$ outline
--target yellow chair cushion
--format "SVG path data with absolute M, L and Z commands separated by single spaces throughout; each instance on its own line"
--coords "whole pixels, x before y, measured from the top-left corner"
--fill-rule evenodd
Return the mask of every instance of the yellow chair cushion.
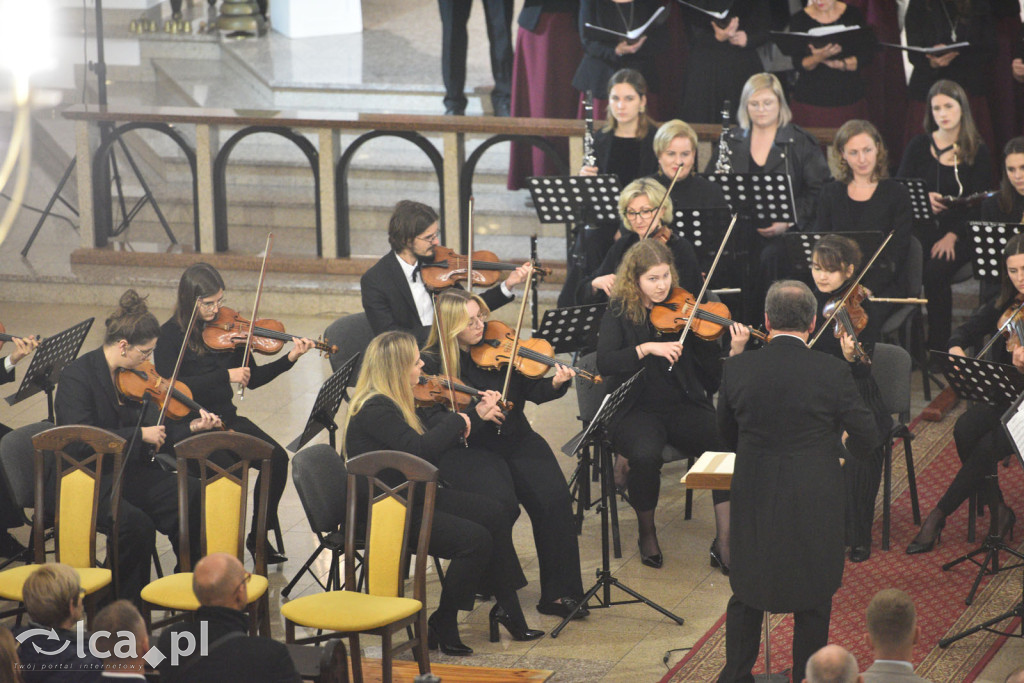
M 287 619 L 301 626 L 340 632 L 359 632 L 378 628 L 413 615 L 424 607 L 420 601 L 409 598 L 376 596 L 352 591 L 341 590 L 307 596 L 290 601 L 281 606 L 281 613 Z
M 29 576 L 38 569 L 40 565 L 34 564 L 28 564 L 0 572 L 0 598 L 20 603 L 23 599 L 22 589 L 25 582 Z M 112 580 L 112 574 L 110 570 L 101 568 L 76 568 L 81 584 L 87 595 L 93 593 L 110 584 Z
M 141 590 L 141 598 L 148 603 L 164 608 L 183 611 L 194 611 L 201 607 L 192 589 L 193 574 L 188 572 L 169 575 L 151 582 Z M 251 578 L 247 587 L 248 593 L 248 600 L 250 604 L 262 597 L 268 590 L 268 581 L 266 577 L 254 574 Z

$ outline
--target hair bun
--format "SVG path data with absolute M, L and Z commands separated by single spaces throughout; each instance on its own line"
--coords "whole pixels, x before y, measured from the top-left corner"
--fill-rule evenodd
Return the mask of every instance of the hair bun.
M 122 295 L 119 300 L 120 315 L 140 315 L 149 311 L 146 303 L 148 296 L 141 296 L 133 289 L 128 289 Z

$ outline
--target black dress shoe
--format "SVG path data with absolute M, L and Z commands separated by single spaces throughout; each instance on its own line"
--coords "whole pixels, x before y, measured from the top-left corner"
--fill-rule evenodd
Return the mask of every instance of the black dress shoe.
M 265 554 L 267 564 L 277 564 L 286 562 L 288 558 L 282 553 L 273 547 L 271 543 L 267 539 L 266 543 Z M 246 543 L 246 547 L 255 559 L 256 552 L 255 536 L 251 533 L 247 538 Z
M 945 524 L 945 516 L 936 508 L 929 515 L 922 526 L 921 530 L 907 547 L 906 554 L 919 554 L 932 551 L 935 545 L 939 543 L 941 538 L 941 533 Z M 931 531 L 930 538 L 926 531 Z
M 429 650 L 436 650 L 439 646 L 442 653 L 449 656 L 467 656 L 473 654 L 473 650 L 462 642 L 456 628 L 454 633 L 447 632 L 439 627 L 434 613 L 428 619 L 428 640 L 427 644 Z
M 865 561 L 870 558 L 871 552 L 870 546 L 866 545 L 859 545 L 851 547 L 849 557 L 851 562 L 857 563 Z
M 515 624 L 509 614 L 501 606 L 496 604 L 490 611 L 489 616 L 489 636 L 490 642 L 498 642 L 500 638 L 498 626 L 500 624 L 505 627 L 514 640 L 519 641 L 528 641 L 535 640 L 544 636 L 546 632 L 535 629 L 530 629 L 525 623 L 519 624 Z
M 566 618 L 581 602 L 577 599 L 568 597 L 564 597 L 559 601 L 542 601 L 536 605 L 537 611 L 542 614 Z M 584 604 L 579 607 L 574 616 L 573 619 L 581 619 L 589 615 L 589 608 Z
M 638 540 L 638 546 L 640 549 L 641 561 L 643 565 L 655 568 L 661 568 L 663 565 L 663 555 L 661 552 L 651 555 L 644 555 L 642 549 L 639 539 Z
M 713 568 L 720 568 L 722 575 L 729 575 L 730 568 L 723 560 L 718 548 L 719 546 L 719 541 L 717 537 L 712 541 L 709 552 L 710 560 L 710 566 Z

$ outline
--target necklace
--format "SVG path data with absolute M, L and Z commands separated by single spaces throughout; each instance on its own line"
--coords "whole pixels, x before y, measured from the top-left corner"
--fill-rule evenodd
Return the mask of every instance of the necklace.
M 635 2 L 629 2 L 630 8 L 629 17 L 628 22 L 620 6 L 623 3 L 613 2 L 614 5 L 623 23 L 627 32 L 633 28 L 633 23 L 634 18 Z
M 939 0 L 939 4 L 942 9 L 950 29 L 951 42 L 955 43 L 957 40 L 957 24 L 953 21 L 947 8 L 945 0 Z

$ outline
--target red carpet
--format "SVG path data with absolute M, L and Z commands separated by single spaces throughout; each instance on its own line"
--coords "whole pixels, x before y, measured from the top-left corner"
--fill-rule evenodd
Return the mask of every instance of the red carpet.
M 1021 568 L 985 578 L 970 609 L 963 604 L 978 569 L 968 561 L 945 573 L 940 566 L 978 547 L 987 530 L 988 516 L 978 519 L 978 542 L 967 543 L 967 504 L 948 518 L 941 542 L 932 553 L 910 556 L 903 551 L 919 529 L 913 522 L 901 447 L 894 455 L 893 487 L 894 491 L 891 551 L 881 551 L 881 493 L 877 509 L 872 556 L 866 563 L 847 563 L 842 586 L 834 598 L 829 640 L 853 651 L 863 671 L 873 659 L 864 641 L 866 607 L 872 596 L 882 588 L 897 587 L 913 596 L 923 636 L 915 652 L 915 666 L 920 675 L 938 683 L 945 681 L 973 681 L 1003 640 L 996 635 L 981 633 L 964 639 L 943 650 L 937 647 L 938 640 L 1012 608 L 1021 598 Z M 922 517 L 928 515 L 960 466 L 952 439 L 953 425 L 961 407 L 940 423 L 916 422 L 913 448 Z M 690 653 L 662 679 L 662 683 L 716 680 L 725 660 L 724 617 L 694 645 Z M 792 618 L 789 614 L 772 616 L 772 671 L 777 672 L 791 667 Z M 1000 468 L 1000 481 L 1006 502 L 1024 517 L 1024 472 L 1016 458 L 1008 469 Z M 1024 532 L 1018 525 L 1015 546 L 1022 549 Z M 764 673 L 763 657 L 754 668 L 754 673 Z M 1008 622 L 999 626 L 1005 630 L 1012 625 Z

